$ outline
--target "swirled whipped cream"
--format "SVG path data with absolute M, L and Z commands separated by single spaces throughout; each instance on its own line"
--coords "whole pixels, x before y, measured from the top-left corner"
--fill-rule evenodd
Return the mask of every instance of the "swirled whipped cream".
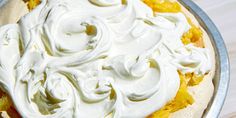
M 11 97 L 16 108 L 23 117 L 36 118 L 60 118 L 64 117 L 97 118 L 105 117 L 124 118 L 141 118 L 146 116 L 161 108 L 168 102 L 174 98 L 179 88 L 180 80 L 177 70 L 183 73 L 193 72 L 197 74 L 204 74 L 210 71 L 212 65 L 208 49 L 198 48 L 191 45 L 185 46 L 181 41 L 181 36 L 189 30 L 190 26 L 182 13 L 155 13 L 140 0 L 42 0 L 42 3 L 34 10 L 25 16 L 21 18 L 18 24 L 12 24 L 4 26 L 0 28 L 0 85 Z

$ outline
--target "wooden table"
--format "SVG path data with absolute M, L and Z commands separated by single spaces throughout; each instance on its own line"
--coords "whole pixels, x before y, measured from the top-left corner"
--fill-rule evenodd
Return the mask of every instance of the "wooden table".
M 228 49 L 231 66 L 231 78 L 230 85 L 227 97 L 224 106 L 220 115 L 221 118 L 236 118 L 236 72 L 233 71 L 236 71 L 236 0 L 192 0 L 196 3 L 205 11 L 214 22 L 220 31 L 223 37 L 226 44 L 227 49 Z

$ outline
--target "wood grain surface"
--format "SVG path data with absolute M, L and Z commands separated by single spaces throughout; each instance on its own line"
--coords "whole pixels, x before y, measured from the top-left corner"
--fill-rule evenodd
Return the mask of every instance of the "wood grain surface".
M 223 37 L 227 47 L 229 54 L 231 69 L 231 77 L 229 89 L 227 97 L 224 106 L 220 115 L 221 118 L 236 118 L 236 72 L 233 71 L 236 71 L 236 0 L 192 0 L 196 3 L 206 12 L 216 25 L 220 31 Z

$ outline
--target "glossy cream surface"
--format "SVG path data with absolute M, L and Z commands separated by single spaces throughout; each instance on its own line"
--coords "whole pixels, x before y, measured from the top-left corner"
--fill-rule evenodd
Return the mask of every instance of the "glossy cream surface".
M 24 117 L 46 118 L 77 117 L 85 118 L 88 117 L 99 118 L 103 117 L 126 118 L 141 118 L 146 116 L 163 107 L 166 103 L 174 98 L 179 88 L 180 80 L 177 70 L 183 73 L 193 72 L 196 74 L 204 74 L 210 71 L 212 64 L 208 49 L 198 48 L 191 45 L 184 46 L 181 40 L 182 35 L 189 30 L 190 27 L 183 13 L 155 13 L 140 0 L 51 0 L 49 1 L 43 0 L 39 6 L 20 20 L 18 24 L 12 24 L 4 26 L 0 28 L 0 83 L 2 88 L 11 96 L 15 106 L 19 112 Z

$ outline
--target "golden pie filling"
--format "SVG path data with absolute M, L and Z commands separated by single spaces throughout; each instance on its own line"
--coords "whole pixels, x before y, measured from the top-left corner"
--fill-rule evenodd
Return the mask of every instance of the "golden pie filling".
M 172 101 L 167 104 L 161 109 L 148 116 L 150 118 L 167 118 L 171 115 L 170 114 L 186 107 L 189 105 L 191 105 L 194 103 L 194 99 L 192 97 L 189 93 L 187 88 L 189 87 L 187 86 L 193 86 L 197 85 L 203 80 L 204 76 L 205 75 L 197 75 L 193 73 L 182 74 L 179 72 L 180 79 L 181 83 L 180 82 L 180 87 L 176 96 Z M 168 0 L 144 0 L 144 4 L 145 2 L 148 6 L 152 8 L 154 12 L 181 12 L 181 6 L 176 2 L 172 2 Z M 191 43 L 198 47 L 204 47 L 203 39 L 203 35 L 201 29 L 192 23 L 190 18 L 188 18 L 188 20 L 191 26 L 190 30 L 183 35 L 181 41 L 182 39 L 183 44 L 187 45 Z
M 157 111 L 148 116 L 148 118 L 166 118 L 170 117 L 171 113 L 181 110 L 194 103 L 194 99 L 188 91 L 188 87 L 193 86 L 199 85 L 204 78 L 205 74 L 196 74 L 193 72 L 182 73 L 181 70 L 178 70 L 179 80 L 180 78 L 179 88 L 174 99 L 171 100 L 165 105 Z M 50 109 L 57 108 L 61 108 L 57 104 L 66 99 L 66 96 L 63 96 L 64 93 L 60 93 L 63 100 L 62 100 L 54 93 L 50 93 L 52 88 L 49 87 L 44 90 L 50 89 L 48 93 L 47 92 L 45 96 L 38 92 L 34 96 L 33 101 L 40 107 L 39 110 L 42 114 L 47 115 L 51 114 L 56 111 L 50 111 Z M 193 45 L 197 48 L 205 48 L 203 37 L 203 33 L 200 27 L 193 24 L 190 18 L 187 18 L 188 22 L 190 26 L 189 30 L 182 35 L 181 39 L 182 43 L 186 46 Z M 152 9 L 154 15 L 157 13 L 182 13 L 181 5 L 177 2 L 168 0 L 143 0 L 144 3 Z M 103 94 L 107 92 L 107 91 L 111 91 L 110 100 L 119 97 L 121 93 L 116 93 L 116 86 L 111 90 L 108 88 L 99 88 L 100 84 L 104 84 L 104 86 L 110 87 L 115 85 L 107 83 L 98 83 L 96 86 L 98 96 Z M 102 25 L 98 24 L 91 25 L 88 23 L 80 23 L 85 26 L 86 34 L 90 37 L 94 36 L 98 31 L 106 29 L 106 27 L 102 27 L 102 29 L 96 29 L 95 25 Z M 147 62 L 139 62 L 142 64 L 148 66 L 134 71 L 132 76 L 141 76 L 139 73 L 143 71 L 142 69 L 149 67 L 154 71 L 153 67 L 154 68 L 158 68 L 157 64 L 152 60 L 147 60 Z M 6 111 L 11 108 L 12 104 L 7 96 L 3 94 L 3 96 L 0 100 L 0 111 Z M 33 10 L 36 6 L 40 4 L 41 0 L 28 0 L 27 3 L 29 11 Z M 49 53 L 50 57 L 55 55 L 59 56 L 63 55 L 63 56 L 68 54 L 57 53 L 53 53 L 54 50 L 48 48 L 51 48 L 50 45 L 46 45 L 46 49 Z M 119 3 L 106 3 L 98 2 L 95 0 L 90 0 L 94 4 L 98 4 L 99 7 L 104 5 L 111 6 Z M 141 98 L 139 94 L 135 94 L 128 98 L 135 101 L 141 101 L 147 98 Z M 46 101 L 51 105 L 41 104 L 40 102 L 42 98 L 45 99 L 49 99 L 53 102 Z M 63 70 L 63 73 L 61 76 L 59 72 L 54 72 L 60 77 L 65 75 L 67 77 L 72 75 L 67 74 L 67 70 Z M 96 102 L 95 98 L 91 100 L 86 98 L 86 93 L 81 93 L 85 95 L 86 101 L 92 102 L 90 103 Z M 114 66 L 104 66 L 103 69 L 106 70 L 110 70 Z M 121 73 L 120 75 L 121 77 L 123 73 L 128 74 L 122 70 L 114 70 Z M 66 49 L 58 49 L 58 52 L 62 51 L 66 52 L 69 47 Z M 91 43 L 91 47 L 87 47 L 87 50 L 95 48 Z M 130 3 L 124 0 L 121 4 L 130 4 Z M 156 24 L 154 23 L 144 21 L 150 25 Z M 115 114 L 120 111 L 109 111 Z M 117 57 L 122 61 L 124 58 Z M 132 60 L 131 57 L 125 57 L 125 59 L 128 58 Z M 69 33 L 66 35 L 69 36 L 73 34 Z M 48 77 L 47 73 L 43 76 Z M 101 89 L 107 89 L 106 91 L 100 90 Z M 193 66 L 187 64 L 184 66 Z M 115 23 L 117 19 L 113 19 Z M 73 66 L 77 64 L 73 64 L 69 66 Z M 91 40 L 92 43 L 96 41 Z M 135 60 L 139 60 L 140 57 Z M 122 69 L 126 69 L 124 66 Z M 71 85 L 65 85 L 67 87 Z M 138 30 L 134 33 L 138 32 L 139 28 Z M 53 50 L 49 52 L 48 50 Z M 105 56 L 101 58 L 106 58 Z M 110 83 L 109 78 L 105 78 L 108 79 Z M 44 86 L 49 86 L 48 84 Z M 39 47 L 35 47 L 36 49 Z M 70 93 L 66 93 L 69 95 Z M 128 63 L 134 63 L 130 62 Z M 67 83 L 67 81 L 64 82 Z M 136 34 L 139 35 L 141 34 Z
M 32 10 L 40 4 L 40 0 L 30 0 L 26 1 L 27 3 L 27 5 L 30 12 Z

